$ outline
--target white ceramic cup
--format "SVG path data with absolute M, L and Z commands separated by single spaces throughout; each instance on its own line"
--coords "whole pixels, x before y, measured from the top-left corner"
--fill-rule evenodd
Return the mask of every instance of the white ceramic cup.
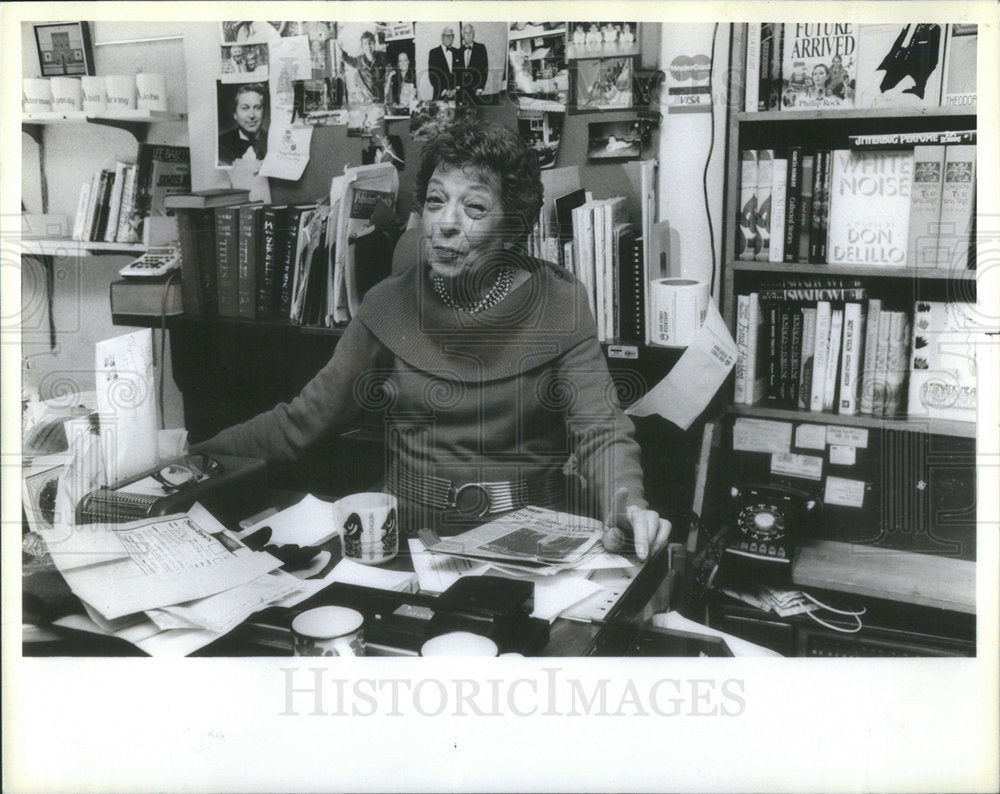
M 52 103 L 54 111 L 79 111 L 82 107 L 82 91 L 80 79 L 73 77 L 52 77 L 51 82 Z
M 52 101 L 53 97 L 50 80 L 45 78 L 24 78 L 23 83 L 23 112 L 30 113 L 51 112 L 53 108 Z
M 131 75 L 107 75 L 105 79 L 106 83 L 106 103 L 107 111 L 113 113 L 134 110 L 136 106 L 136 86 L 135 77 Z
M 151 73 L 138 73 L 135 78 L 137 89 L 137 109 L 166 112 L 167 110 L 166 87 L 164 75 Z
M 88 114 L 93 115 L 105 112 L 107 102 L 106 81 L 103 76 L 86 76 L 81 78 L 83 95 L 83 110 Z
M 459 632 L 444 633 L 427 641 L 422 645 L 420 655 L 426 657 L 434 656 L 441 657 L 497 657 L 499 649 L 495 642 L 484 636 L 469 632 Z
M 344 497 L 333 504 L 335 523 L 341 535 L 344 558 L 363 564 L 376 565 L 389 561 L 397 555 L 399 528 L 397 497 L 379 492 L 365 492 Z
M 305 611 L 294 618 L 291 625 L 293 641 L 293 652 L 295 656 L 365 656 L 365 648 L 363 632 L 364 616 L 355 610 L 338 606 L 324 606 Z

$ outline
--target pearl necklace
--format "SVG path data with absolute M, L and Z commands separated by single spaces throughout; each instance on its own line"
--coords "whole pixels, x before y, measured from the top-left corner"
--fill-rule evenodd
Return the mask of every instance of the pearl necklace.
M 472 314 L 478 313 L 493 307 L 506 297 L 512 284 L 512 270 L 508 267 L 502 267 L 494 284 L 488 292 L 480 299 L 474 303 L 462 303 L 454 299 L 449 292 L 443 277 L 436 273 L 431 274 L 432 282 L 435 292 L 448 307 Z

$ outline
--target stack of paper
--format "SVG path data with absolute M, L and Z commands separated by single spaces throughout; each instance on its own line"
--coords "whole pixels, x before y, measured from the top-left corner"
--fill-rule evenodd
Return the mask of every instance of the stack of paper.
M 82 601 L 87 613 L 56 622 L 61 625 L 122 637 L 151 654 L 186 655 L 230 631 L 255 612 L 272 605 L 291 605 L 307 598 L 327 583 L 324 579 L 304 581 L 277 569 L 282 563 L 269 554 L 248 548 L 198 504 L 188 513 L 115 525 L 95 524 L 76 526 L 61 524 L 41 531 L 53 560 L 71 589 Z

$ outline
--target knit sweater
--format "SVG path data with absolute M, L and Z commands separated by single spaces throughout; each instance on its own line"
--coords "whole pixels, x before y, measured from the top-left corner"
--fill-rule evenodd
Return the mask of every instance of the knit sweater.
M 518 256 L 517 266 L 528 270 L 531 276 L 495 307 L 473 315 L 447 307 L 432 289 L 425 269 L 417 264 L 371 288 L 339 342 L 332 358 L 294 400 L 225 430 L 198 448 L 277 461 L 291 460 L 329 431 L 350 424 L 363 408 L 384 416 L 389 454 L 406 473 L 449 479 L 456 487 L 468 482 L 529 480 L 562 472 L 568 460 L 585 493 L 589 512 L 602 517 L 616 488 L 628 487 L 629 503 L 645 506 L 638 449 L 631 421 L 621 411 L 582 286 L 560 269 L 539 260 Z

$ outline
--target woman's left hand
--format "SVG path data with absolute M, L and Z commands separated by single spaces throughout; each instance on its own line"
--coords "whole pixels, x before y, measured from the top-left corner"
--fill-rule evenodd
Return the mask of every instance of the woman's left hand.
M 636 553 L 640 560 L 644 560 L 661 549 L 667 542 L 671 529 L 671 522 L 660 517 L 656 511 L 642 508 L 636 505 L 627 505 L 628 489 L 619 487 L 614 496 L 613 503 L 605 522 L 605 528 L 602 538 L 603 544 L 608 551 L 619 551 L 625 544 L 631 533 Z

